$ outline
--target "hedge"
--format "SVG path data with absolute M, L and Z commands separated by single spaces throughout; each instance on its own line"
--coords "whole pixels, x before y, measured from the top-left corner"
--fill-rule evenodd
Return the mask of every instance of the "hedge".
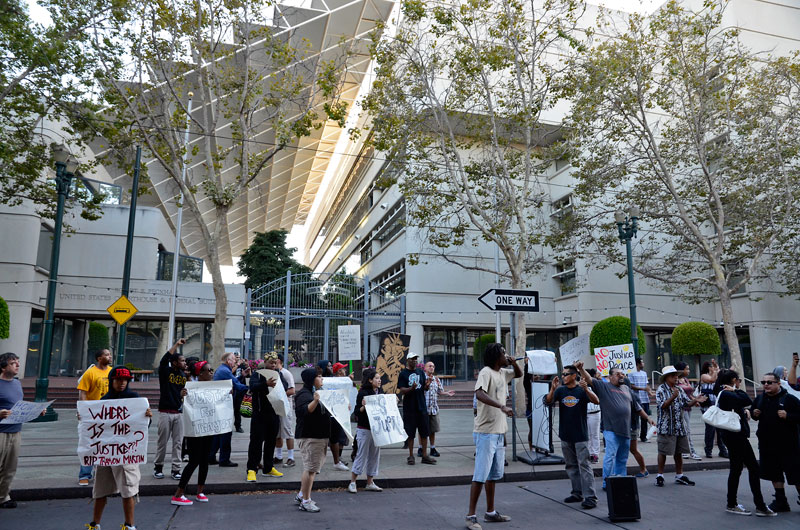
M 473 348 L 473 358 L 476 364 L 482 365 L 483 359 L 483 355 L 488 345 L 496 342 L 495 334 L 484 334 L 479 337 L 474 343 Z
M 721 343 L 719 335 L 716 329 L 710 324 L 703 322 L 686 322 L 676 327 L 672 333 L 671 342 L 672 353 L 679 356 L 692 355 L 721 355 Z
M 621 316 L 613 316 L 600 321 L 594 325 L 590 334 L 590 348 L 592 352 L 597 348 L 631 343 L 631 323 L 629 318 Z M 643 330 L 637 324 L 638 346 L 638 353 L 640 357 L 646 353 L 646 345 Z
M 0 296 L 0 339 L 5 339 L 9 338 L 10 332 L 10 312 L 7 304 L 4 299 Z
M 108 349 L 110 344 L 108 334 L 108 328 L 103 324 L 96 322 L 90 322 L 89 326 L 88 349 L 90 354 L 103 349 Z

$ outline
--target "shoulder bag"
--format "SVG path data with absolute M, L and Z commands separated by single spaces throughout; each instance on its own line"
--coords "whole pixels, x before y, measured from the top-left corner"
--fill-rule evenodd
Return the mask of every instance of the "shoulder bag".
M 705 423 L 717 428 L 733 432 L 741 432 L 741 418 L 735 411 L 727 411 L 720 409 L 718 405 L 722 392 L 717 395 L 716 404 L 711 406 L 703 413 L 702 418 Z

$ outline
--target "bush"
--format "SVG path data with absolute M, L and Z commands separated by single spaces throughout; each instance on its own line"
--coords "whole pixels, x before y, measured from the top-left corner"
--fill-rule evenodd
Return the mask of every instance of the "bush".
M 474 342 L 473 349 L 473 358 L 476 364 L 482 366 L 483 360 L 483 355 L 488 345 L 496 342 L 495 334 L 486 334 L 481 336 Z
M 631 323 L 629 318 L 621 316 L 613 316 L 600 321 L 594 325 L 590 334 L 590 348 L 592 352 L 597 348 L 631 343 Z M 638 344 L 638 352 L 639 356 L 645 355 L 646 350 L 645 338 L 642 328 L 637 325 Z
M 5 339 L 9 338 L 10 332 L 10 312 L 7 304 L 4 299 L 0 296 L 0 339 Z
M 685 322 L 674 329 L 671 340 L 672 353 L 679 356 L 692 355 L 721 355 L 721 343 L 719 335 L 716 329 L 710 324 L 703 322 Z
M 108 328 L 103 324 L 96 322 L 89 322 L 88 343 L 88 349 L 91 354 L 102 349 L 108 349 L 110 345 L 108 333 Z

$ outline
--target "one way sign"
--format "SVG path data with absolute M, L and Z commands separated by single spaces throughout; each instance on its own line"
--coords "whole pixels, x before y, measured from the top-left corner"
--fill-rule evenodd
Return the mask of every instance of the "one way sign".
M 481 295 L 478 300 L 491 310 L 499 311 L 522 312 L 539 312 L 539 295 L 538 291 L 517 290 L 505 289 L 492 289 Z

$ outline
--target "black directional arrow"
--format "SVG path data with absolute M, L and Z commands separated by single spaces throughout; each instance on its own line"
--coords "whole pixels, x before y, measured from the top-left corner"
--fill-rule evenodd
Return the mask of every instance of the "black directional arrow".
M 491 310 L 496 311 L 523 312 L 539 312 L 539 291 L 504 289 L 491 289 L 478 298 L 479 301 Z

